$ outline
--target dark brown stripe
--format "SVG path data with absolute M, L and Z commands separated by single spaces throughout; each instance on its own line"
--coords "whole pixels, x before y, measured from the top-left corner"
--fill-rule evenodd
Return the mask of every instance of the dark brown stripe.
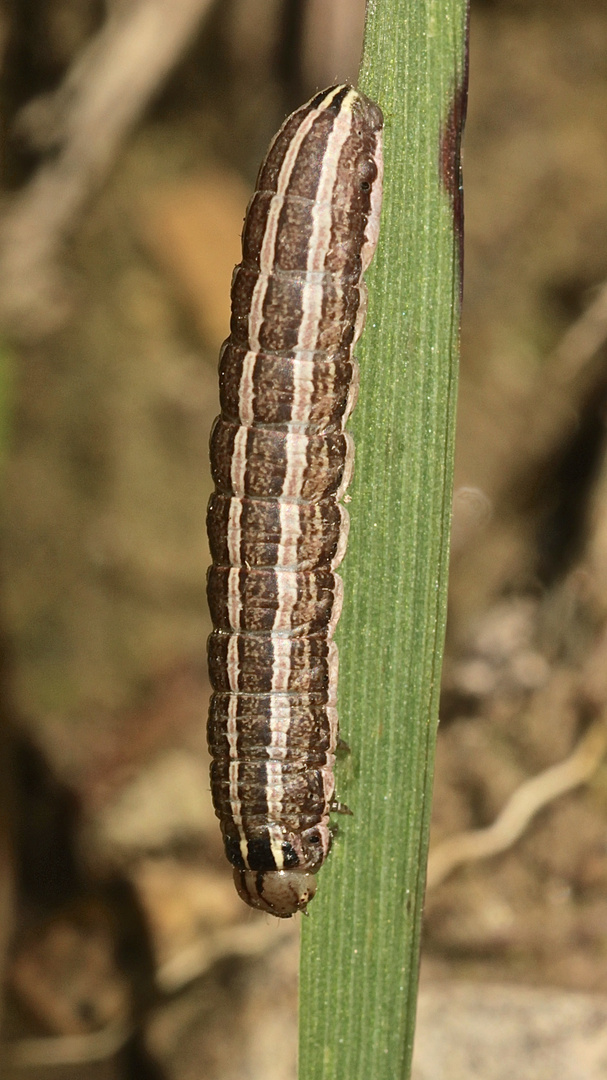
M 257 352 L 253 372 L 253 394 L 251 404 L 254 423 L 281 426 L 301 419 L 293 416 L 295 383 L 299 379 L 311 378 L 312 394 L 306 425 L 310 430 L 340 430 L 352 381 L 357 375 L 356 363 L 345 346 L 329 354 L 324 352 L 305 354 L 291 352 L 286 354 Z M 242 422 L 240 392 L 244 365 L 247 354 L 247 349 L 229 342 L 222 352 L 220 360 L 220 400 L 223 416 L 236 422 Z
M 232 476 L 233 466 L 234 441 L 240 428 L 220 417 L 216 422 L 211 437 L 212 477 L 219 492 L 263 498 L 279 498 L 283 493 L 290 449 L 297 437 L 295 433 L 259 428 L 248 429 L 246 445 L 246 465 L 243 490 L 235 490 Z M 301 487 L 294 497 L 310 501 L 322 499 L 338 490 L 343 478 L 349 437 L 340 432 L 308 436 L 305 468 Z
M 334 561 L 349 526 L 347 510 L 331 497 L 314 503 L 300 503 L 296 509 L 299 534 L 296 547 L 296 561 L 290 562 L 287 568 L 298 568 L 303 571 L 322 566 L 338 565 Z M 281 538 L 280 505 L 276 499 L 246 499 L 241 499 L 241 529 L 238 561 L 234 565 L 249 567 L 275 567 L 278 563 Z M 219 566 L 230 565 L 227 531 L 233 497 L 215 492 L 209 504 L 207 522 L 212 560 Z
M 286 632 L 299 636 L 320 631 L 327 628 L 333 616 L 336 602 L 341 603 L 341 588 L 336 588 L 336 575 L 326 570 L 310 572 L 267 569 L 235 569 L 223 567 L 211 567 L 208 579 L 208 597 L 212 620 L 216 629 L 227 632 L 246 631 L 253 633 L 270 632 L 274 630 Z M 294 592 L 296 599 L 288 612 L 288 626 L 275 627 L 280 614 L 281 582 L 285 577 L 289 577 L 288 588 Z M 239 598 L 238 620 L 232 621 L 230 596 L 237 587 Z
M 309 695 L 284 695 L 289 718 L 285 740 L 284 761 L 295 760 L 303 756 L 309 763 L 320 766 L 326 764 L 331 750 L 331 726 L 326 703 Z M 268 750 L 272 742 L 270 723 L 272 711 L 272 695 L 239 696 L 237 713 L 238 733 L 238 756 L 243 758 L 267 760 Z M 228 706 L 227 694 L 215 693 L 211 698 L 208 729 L 209 747 L 213 757 L 229 757 L 229 747 L 225 726 L 225 718 Z
M 208 646 L 208 659 L 210 680 L 214 690 L 244 693 L 267 694 L 273 691 L 274 664 L 279 655 L 284 655 L 289 667 L 284 690 L 291 693 L 325 693 L 328 700 L 330 672 L 330 646 L 325 635 L 320 633 L 309 635 L 303 639 L 282 639 L 244 634 L 231 635 L 215 632 L 210 635 Z M 236 648 L 238 657 L 238 673 L 231 686 L 228 662 L 228 651 L 231 646 Z

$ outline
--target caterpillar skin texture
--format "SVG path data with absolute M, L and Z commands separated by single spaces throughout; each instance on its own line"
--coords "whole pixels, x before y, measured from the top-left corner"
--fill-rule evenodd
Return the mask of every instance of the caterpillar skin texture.
M 238 892 L 248 904 L 283 918 L 305 909 L 316 888 L 315 876 L 331 848 L 329 814 L 334 804 L 334 766 L 338 729 L 336 706 L 338 659 L 333 636 L 342 605 L 342 580 L 335 571 L 344 556 L 349 518 L 340 501 L 351 477 L 354 451 L 351 437 L 343 430 L 357 395 L 358 367 L 351 350 L 363 330 L 367 291 L 361 279 L 377 244 L 382 186 L 382 115 L 379 107 L 346 84 L 323 91 L 288 117 L 270 145 L 245 217 L 242 260 L 233 275 L 231 332 L 219 355 L 221 413 L 211 433 L 211 463 L 215 489 L 208 508 L 208 532 L 213 563 L 208 575 L 208 597 L 214 629 L 207 645 L 212 694 L 208 725 L 213 799 Z

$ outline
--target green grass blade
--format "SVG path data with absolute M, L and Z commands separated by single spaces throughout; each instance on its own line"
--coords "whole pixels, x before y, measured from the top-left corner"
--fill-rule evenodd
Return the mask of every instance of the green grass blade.
M 415 1015 L 420 930 L 445 617 L 459 321 L 459 265 L 454 206 L 440 174 L 455 175 L 457 104 L 462 102 L 466 25 L 465 0 L 370 0 L 360 87 L 384 109 L 386 182 L 380 246 L 368 277 L 370 305 L 366 331 L 358 351 L 362 372 L 361 397 L 351 426 L 357 445 L 355 478 L 352 487 L 350 546 L 344 569 L 346 592 L 340 631 L 340 729 L 352 752 L 338 767 L 338 793 L 356 815 L 342 820 L 329 862 L 320 876 L 318 893 L 303 924 L 300 994 L 300 1080 L 392 1080 L 409 1077 Z

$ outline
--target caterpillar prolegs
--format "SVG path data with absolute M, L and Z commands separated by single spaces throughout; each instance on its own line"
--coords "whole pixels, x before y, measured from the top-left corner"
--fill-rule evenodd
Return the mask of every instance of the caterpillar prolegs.
M 355 403 L 359 372 L 352 351 L 365 323 L 366 289 L 362 279 L 377 244 L 382 187 L 382 115 L 379 107 L 346 84 L 324 90 L 287 118 L 268 149 L 244 223 L 242 260 L 233 275 L 231 331 L 219 358 L 221 411 L 211 434 L 211 463 L 215 489 L 208 508 L 208 530 L 213 563 L 208 575 L 208 596 L 214 629 L 207 646 L 212 693 L 208 725 L 213 800 L 239 894 L 249 904 L 283 918 L 305 908 L 316 889 L 315 875 L 329 852 L 338 723 L 336 705 L 338 658 L 333 636 L 342 605 L 342 581 L 336 572 L 347 543 L 348 516 L 340 501 L 351 478 L 354 449 L 344 426 Z

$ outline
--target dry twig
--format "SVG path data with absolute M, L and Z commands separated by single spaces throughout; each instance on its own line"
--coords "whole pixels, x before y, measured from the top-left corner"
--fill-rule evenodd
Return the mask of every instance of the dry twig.
M 554 378 L 558 381 L 566 384 L 583 374 L 585 368 L 607 341 L 607 283 L 602 283 L 593 300 L 584 312 L 567 330 L 554 353 Z
M 601 717 L 587 731 L 569 758 L 525 782 L 516 790 L 494 823 L 486 828 L 457 834 L 441 842 L 431 851 L 428 864 L 427 888 L 436 887 L 458 866 L 503 852 L 517 841 L 537 812 L 559 796 L 588 780 L 600 765 L 607 748 L 607 726 L 605 717 Z
M 121 1049 L 132 1033 L 131 1026 L 119 1021 L 115 1021 L 99 1031 L 75 1035 L 23 1038 L 5 1048 L 7 1061 L 14 1068 L 38 1068 L 48 1066 L 84 1064 L 107 1060 L 112 1057 Z
M 74 62 L 57 92 L 28 105 L 20 121 L 21 132 L 34 144 L 57 147 L 56 155 L 42 164 L 30 183 L 9 202 L 0 229 L 0 313 L 6 326 L 17 336 L 35 337 L 48 332 L 65 317 L 66 301 L 57 282 L 56 256 L 94 190 L 98 189 L 113 163 L 122 142 L 179 57 L 213 0 L 139 0 L 131 4 L 116 3 L 105 25 Z
M 291 926 L 270 926 L 265 922 L 257 921 L 252 924 L 233 926 L 213 935 L 204 935 L 160 965 L 156 975 L 156 986 L 162 995 L 173 995 L 204 974 L 220 959 L 227 956 L 252 958 L 260 955 L 268 948 L 289 940 L 294 934 Z M 5 1047 L 7 1061 L 15 1068 L 25 1068 L 92 1063 L 110 1059 L 122 1048 L 132 1034 L 132 1025 L 125 1020 L 116 1019 L 100 1030 L 81 1034 L 43 1037 L 30 1037 L 19 1039 Z

